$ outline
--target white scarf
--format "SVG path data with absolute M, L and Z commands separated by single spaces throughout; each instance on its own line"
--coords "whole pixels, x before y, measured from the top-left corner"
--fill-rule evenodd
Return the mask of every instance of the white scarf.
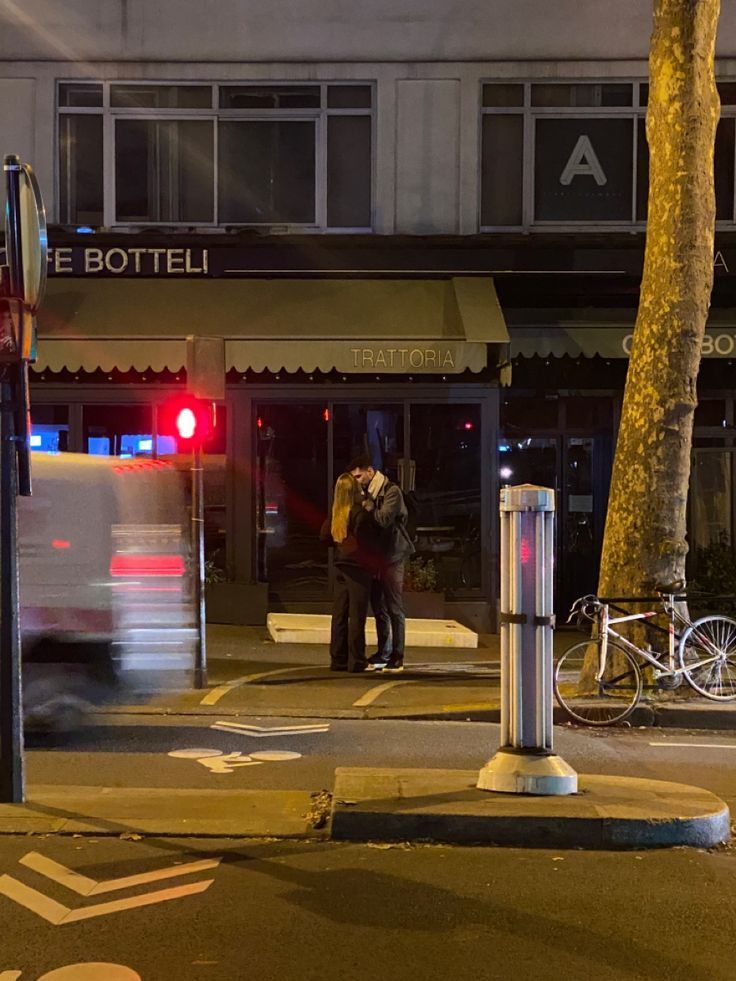
M 367 489 L 367 495 L 374 501 L 376 500 L 388 479 L 386 476 L 379 471 L 376 471 Z

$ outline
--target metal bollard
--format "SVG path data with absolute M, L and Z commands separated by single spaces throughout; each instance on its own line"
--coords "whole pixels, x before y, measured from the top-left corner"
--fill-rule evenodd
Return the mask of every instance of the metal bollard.
M 500 622 L 501 644 L 501 744 L 499 750 L 480 771 L 477 786 L 481 790 L 540 795 L 565 795 L 577 792 L 577 774 L 563 759 L 553 753 L 553 694 L 552 690 L 553 628 L 554 490 L 527 484 L 502 488 L 500 496 L 501 542 L 501 600 Z

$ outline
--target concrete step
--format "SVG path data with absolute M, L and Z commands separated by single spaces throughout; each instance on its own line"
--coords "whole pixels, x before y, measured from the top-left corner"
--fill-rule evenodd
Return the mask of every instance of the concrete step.
M 478 634 L 453 620 L 406 619 L 406 647 L 435 647 L 478 648 Z M 272 639 L 278 643 L 329 644 L 331 620 L 330 615 L 273 613 L 267 615 L 267 629 Z M 366 641 L 369 646 L 377 644 L 375 621 L 372 617 L 366 622 Z

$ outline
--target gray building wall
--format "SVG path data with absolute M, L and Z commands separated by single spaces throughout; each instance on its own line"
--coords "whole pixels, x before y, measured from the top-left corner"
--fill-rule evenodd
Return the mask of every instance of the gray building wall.
M 208 0 L 27 0 L 23 3 L 5 3 L 0 10 L 0 153 L 17 152 L 35 165 L 53 221 L 55 217 L 55 82 L 60 78 L 182 80 L 371 80 L 376 86 L 375 198 L 374 230 L 379 233 L 473 233 L 479 226 L 479 89 L 483 79 L 526 78 L 645 78 L 652 5 L 646 0 L 555 0 L 448 0 L 444 4 L 417 0 L 375 0 L 360 5 L 351 0 Z M 736 77 L 736 4 L 723 4 L 718 47 L 720 74 Z

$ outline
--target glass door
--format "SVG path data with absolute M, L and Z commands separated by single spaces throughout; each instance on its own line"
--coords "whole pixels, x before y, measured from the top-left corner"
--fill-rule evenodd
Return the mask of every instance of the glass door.
M 559 613 L 564 614 L 578 596 L 597 591 L 600 556 L 602 517 L 594 480 L 596 443 L 593 437 L 567 437 L 565 441 L 565 450 L 563 464 L 564 479 L 562 499 L 558 501 L 558 539 L 562 550 L 558 583 L 558 599 L 556 604 Z
M 688 566 L 688 579 L 691 586 L 717 593 L 734 593 L 733 571 L 735 566 L 734 555 L 734 448 L 721 447 L 698 447 L 693 452 L 689 491 Z
M 320 528 L 327 515 L 329 495 L 328 448 L 329 411 L 319 403 L 293 404 L 262 403 L 257 406 L 256 524 L 258 541 L 257 565 L 259 581 L 269 582 L 271 596 L 278 600 L 328 600 L 328 552 L 319 539 Z

